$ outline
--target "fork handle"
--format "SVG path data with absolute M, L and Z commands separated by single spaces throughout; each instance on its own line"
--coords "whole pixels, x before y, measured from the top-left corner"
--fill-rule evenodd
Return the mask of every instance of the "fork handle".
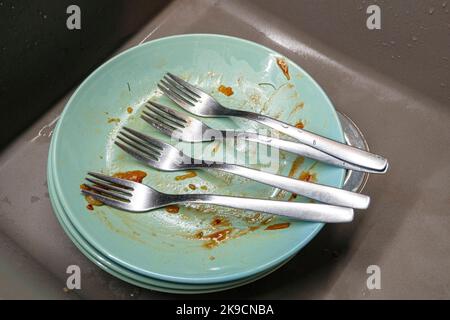
M 210 163 L 207 167 L 231 173 L 257 181 L 278 188 L 313 199 L 317 200 L 324 203 L 358 209 L 365 209 L 369 206 L 370 200 L 369 196 L 341 189 L 299 180 L 266 172 L 237 165 L 220 163 Z
M 184 202 L 210 204 L 240 209 L 262 212 L 302 220 L 314 222 L 335 223 L 349 222 L 353 220 L 354 213 L 354 209 L 329 205 L 281 201 L 226 196 L 202 194 L 191 194 L 187 195 L 178 195 L 173 199 L 178 203 L 186 203 Z
M 266 136 L 251 132 L 222 131 L 223 136 L 229 138 L 245 139 L 246 140 L 255 142 L 289 152 L 325 163 L 350 170 L 379 174 L 385 172 L 387 168 L 383 171 L 379 171 L 359 166 L 339 159 L 324 152 L 301 143 Z
M 387 169 L 388 163 L 387 159 L 381 156 L 329 139 L 305 130 L 300 129 L 283 122 L 264 115 L 240 110 L 228 109 L 227 117 L 228 116 L 240 117 L 258 122 L 292 137 L 309 146 L 324 152 L 341 160 L 363 167 L 377 171 L 383 172 Z

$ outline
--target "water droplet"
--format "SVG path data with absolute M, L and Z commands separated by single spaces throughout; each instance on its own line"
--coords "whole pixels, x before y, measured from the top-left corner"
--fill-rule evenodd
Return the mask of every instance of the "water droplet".
M 447 6 L 447 2 L 443 2 L 442 5 L 443 9 L 444 8 Z
M 389 45 L 385 42 L 382 42 L 383 47 L 384 46 L 385 46 Z
M 412 46 L 409 42 L 407 45 L 408 48 L 411 48 Z
M 313 140 L 313 145 L 316 145 L 316 140 Z
M 417 41 L 418 39 L 418 37 L 417 36 L 413 36 L 412 39 L 413 41 Z
M 431 16 L 433 14 L 435 9 L 433 8 L 435 7 L 430 7 L 432 8 L 429 8 L 428 12 Z
M 393 40 L 391 40 L 390 43 L 391 45 L 395 45 L 397 43 Z
M 446 84 L 444 83 L 440 83 L 440 87 L 445 88 L 446 86 Z

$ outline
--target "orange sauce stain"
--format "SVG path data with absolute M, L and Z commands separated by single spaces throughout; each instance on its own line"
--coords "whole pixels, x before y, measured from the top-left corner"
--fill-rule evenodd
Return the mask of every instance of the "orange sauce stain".
M 286 59 L 281 58 L 277 58 L 276 61 L 277 64 L 282 71 L 285 76 L 288 79 L 286 80 L 290 80 L 290 78 L 289 69 L 287 64 L 285 60 Z
M 265 228 L 265 230 L 276 230 L 288 228 L 290 225 L 290 223 L 281 223 L 277 224 L 271 225 Z
M 134 171 L 130 171 L 119 173 L 114 174 L 113 177 L 124 179 L 136 182 L 141 183 L 144 178 L 147 174 L 142 171 L 136 170 Z M 96 199 L 92 196 L 90 195 L 86 195 L 85 198 L 88 203 L 87 208 L 89 210 L 93 210 L 93 206 L 102 206 L 103 204 L 102 202 Z M 79 189 L 86 190 L 92 190 L 89 186 L 85 184 L 81 184 Z
M 214 227 L 221 226 L 228 226 L 230 225 L 230 221 L 228 219 L 221 217 L 216 216 L 216 217 L 213 218 L 210 224 Z
M 220 243 L 228 239 L 233 229 L 231 228 L 227 228 L 229 229 L 224 229 L 207 235 L 203 235 L 202 239 L 205 240 L 209 240 L 203 244 L 204 247 L 210 249 L 215 247 Z
M 184 180 L 190 178 L 196 177 L 197 175 L 195 171 L 188 171 L 186 174 L 178 176 L 175 177 L 175 180 L 178 181 Z
M 234 93 L 232 88 L 231 87 L 223 86 L 225 85 L 220 85 L 218 89 L 218 91 L 227 96 L 230 96 L 234 94 L 232 93 Z
M 130 115 L 133 111 L 133 109 L 130 105 L 127 109 L 127 111 Z
M 103 204 L 102 202 L 96 199 L 92 196 L 90 195 L 86 195 L 85 198 L 89 205 L 94 206 L 102 206 Z
M 80 187 L 80 189 L 85 190 L 91 190 L 91 188 L 85 184 L 81 184 Z
M 178 213 L 180 209 L 179 206 L 175 205 L 168 205 L 170 206 L 166 206 L 165 209 L 168 213 L 170 213 L 174 214 Z
M 299 121 L 295 124 L 296 129 L 297 128 L 302 129 L 304 128 L 304 124 L 301 120 Z
M 305 159 L 301 155 L 294 160 L 294 161 L 291 167 L 288 176 L 292 178 L 298 169 L 303 163 Z
M 193 184 L 189 184 L 188 187 L 192 190 L 196 190 L 196 186 Z
M 143 179 L 147 176 L 147 173 L 144 172 L 139 170 L 136 170 L 132 171 L 123 172 L 115 173 L 113 176 L 113 177 L 127 180 L 132 181 L 139 183 L 142 183 Z
M 316 182 L 317 180 L 317 178 L 316 173 L 312 173 L 309 171 L 302 171 L 299 177 L 299 181 L 300 180 L 308 182 Z

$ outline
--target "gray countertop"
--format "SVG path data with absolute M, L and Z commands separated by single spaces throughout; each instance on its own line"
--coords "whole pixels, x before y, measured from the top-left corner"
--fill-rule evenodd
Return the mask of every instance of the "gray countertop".
M 240 288 L 214 294 L 194 296 L 200 298 L 323 299 L 347 299 L 450 298 L 450 111 L 448 107 L 448 63 L 442 67 L 445 72 L 423 71 L 409 82 L 402 79 L 414 74 L 410 67 L 417 57 L 411 57 L 403 65 L 406 74 L 390 73 L 391 52 L 383 52 L 381 41 L 390 41 L 384 30 L 372 38 L 357 34 L 353 46 L 379 43 L 371 54 L 363 50 L 346 52 L 334 41 L 326 42 L 323 33 L 310 31 L 309 26 L 299 22 L 295 25 L 295 15 L 278 13 L 264 0 L 258 5 L 244 1 L 174 1 L 123 45 L 117 53 L 145 41 L 173 34 L 188 33 L 216 33 L 234 35 L 260 43 L 280 52 L 305 68 L 322 86 L 338 109 L 351 117 L 362 129 L 372 150 L 386 156 L 390 161 L 390 171 L 384 176 L 370 176 L 365 192 L 373 198 L 370 209 L 359 214 L 353 224 L 327 225 L 312 242 L 284 267 L 263 279 Z M 58 116 L 71 94 L 70 92 L 0 154 L 0 298 L 95 298 L 136 299 L 179 298 L 183 296 L 158 293 L 136 287 L 117 279 L 98 268 L 79 252 L 62 230 L 51 208 L 46 185 L 46 164 L 51 133 Z M 82 273 L 82 290 L 66 290 L 66 267 L 72 264 L 80 265 Z M 368 276 L 366 270 L 371 265 L 378 265 L 381 271 L 381 289 L 369 290 L 366 284 Z M 340 16 L 358 14 L 356 2 L 354 7 L 335 7 Z M 395 60 L 409 50 L 406 46 L 395 50 Z M 359 19 L 345 19 L 344 31 Z M 447 87 L 446 92 L 439 91 L 443 82 Z M 420 90 L 420 76 L 425 84 Z M 278 3 L 288 6 L 286 0 Z

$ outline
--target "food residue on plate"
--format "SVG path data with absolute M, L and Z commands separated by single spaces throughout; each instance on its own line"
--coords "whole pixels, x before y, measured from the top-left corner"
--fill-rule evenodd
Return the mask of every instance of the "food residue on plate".
M 192 190 L 196 190 L 196 186 L 193 184 L 189 184 L 188 187 Z
M 184 180 L 190 178 L 196 177 L 197 175 L 198 174 L 194 171 L 188 171 L 187 173 L 183 175 L 177 176 L 175 178 L 176 181 Z
M 218 91 L 227 96 L 229 96 L 233 95 L 234 92 L 233 91 L 232 87 L 228 87 L 223 85 L 220 85 L 218 89 Z
M 316 182 L 317 180 L 317 173 L 313 173 L 312 171 L 314 168 L 318 163 L 318 161 L 314 161 L 310 167 L 306 170 L 302 171 L 298 179 L 303 181 L 310 182 Z
M 179 212 L 179 208 L 180 209 L 178 205 L 170 205 L 165 207 L 165 210 L 169 213 L 175 214 Z
M 304 124 L 302 120 L 298 121 L 295 125 L 296 128 L 302 129 L 304 128 Z
M 127 111 L 130 115 L 133 111 L 133 108 L 130 106 L 127 107 Z
M 276 60 L 277 64 L 282 71 L 283 73 L 287 79 L 287 80 L 291 80 L 290 79 L 289 69 L 287 64 L 284 58 L 276 58 Z
M 316 182 L 317 180 L 316 173 L 312 173 L 309 171 L 302 171 L 299 177 L 299 181 L 300 180 L 308 182 Z
M 261 225 L 266 225 L 270 223 L 274 218 L 274 216 L 271 216 L 265 219 L 261 222 Z
M 147 173 L 143 171 L 139 170 L 134 170 L 132 171 L 120 172 L 113 174 L 113 177 L 127 180 L 132 181 L 139 183 L 142 183 L 143 179 L 147 176 Z
M 223 217 L 221 217 L 217 216 L 213 218 L 210 224 L 214 227 L 223 226 L 228 226 L 230 225 L 230 221 L 227 219 Z
M 201 188 L 199 189 L 203 190 L 207 190 L 208 189 L 206 185 L 203 185 L 199 187 Z
M 298 169 L 303 163 L 304 161 L 304 157 L 300 156 L 299 156 L 293 162 L 288 175 L 289 177 L 293 177 Z
M 85 195 L 85 199 L 88 203 L 88 205 L 86 207 L 87 209 L 92 211 L 94 208 L 94 206 L 101 206 L 104 204 L 100 201 L 95 199 L 93 196 L 89 195 Z M 85 184 L 81 184 L 79 189 L 92 191 L 92 189 L 88 186 Z
M 274 224 L 269 226 L 264 229 L 266 230 L 276 230 L 288 228 L 290 225 L 290 223 L 280 223 L 278 224 Z
M 259 226 L 249 226 L 248 228 L 244 229 L 241 230 L 237 232 L 234 236 L 234 238 L 239 238 L 237 237 L 243 236 L 249 233 L 250 232 L 258 230 L 261 227 Z
M 220 243 L 228 239 L 230 235 L 233 230 L 232 228 L 228 228 L 206 235 L 202 234 L 201 240 L 208 240 L 202 245 L 206 248 L 210 249 L 216 246 Z
M 112 122 L 116 123 L 119 123 L 120 121 L 120 119 L 118 118 L 108 118 L 108 122 L 107 120 L 108 123 L 114 123 Z
M 147 174 L 145 172 L 138 170 L 133 170 L 135 171 L 120 172 L 113 175 L 113 177 L 124 179 L 136 182 L 141 183 Z M 103 204 L 102 202 L 96 199 L 92 196 L 90 195 L 86 195 L 85 198 L 88 203 L 89 204 L 85 207 L 89 210 L 93 210 L 95 205 L 96 206 L 102 206 Z M 97 192 L 93 190 L 86 184 L 81 184 L 79 189 L 86 190 L 90 190 L 94 192 Z

